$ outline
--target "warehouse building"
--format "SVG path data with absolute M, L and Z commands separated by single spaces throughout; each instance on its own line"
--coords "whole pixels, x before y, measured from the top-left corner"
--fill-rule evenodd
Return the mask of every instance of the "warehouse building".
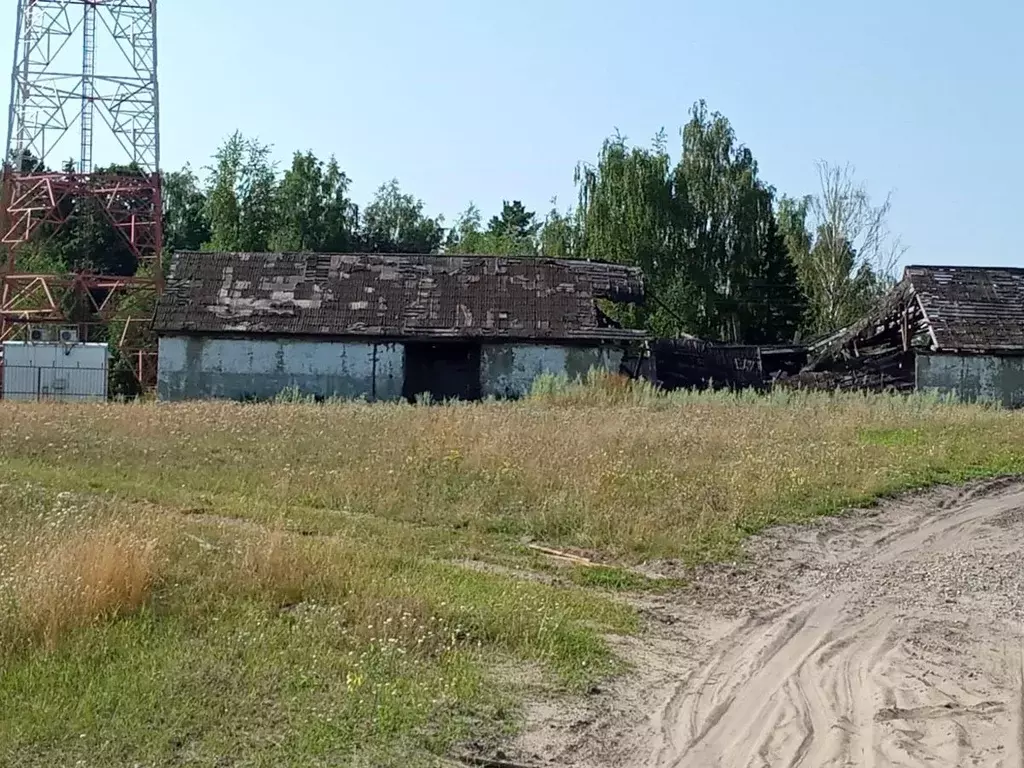
M 428 393 L 434 400 L 524 396 L 541 373 L 581 376 L 594 367 L 618 371 L 624 352 L 644 338 L 643 332 L 617 327 L 599 307 L 599 300 L 633 303 L 643 301 L 643 285 L 639 269 L 584 261 L 473 256 L 454 257 L 363 254 L 243 253 L 180 252 L 173 256 L 165 290 L 158 303 L 153 326 L 159 337 L 158 397 L 165 400 L 205 398 L 266 399 L 290 389 L 312 396 L 387 400 L 412 399 Z
M 813 361 L 800 374 L 784 381 L 789 385 L 829 389 L 885 390 L 935 392 L 966 402 L 984 401 L 999 403 L 1007 407 L 1024 407 L 1024 268 L 989 267 L 908 266 L 901 280 L 874 312 L 835 337 L 814 355 Z

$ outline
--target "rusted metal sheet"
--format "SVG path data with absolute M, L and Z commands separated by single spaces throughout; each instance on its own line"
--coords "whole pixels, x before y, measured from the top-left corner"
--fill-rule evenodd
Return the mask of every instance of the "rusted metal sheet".
M 495 338 L 533 340 L 606 340 L 643 338 L 642 332 L 614 327 L 599 310 L 596 300 L 642 302 L 645 288 L 638 268 L 582 261 L 471 256 L 447 257 L 417 255 L 212 253 L 181 252 L 174 255 L 167 286 L 155 313 L 154 328 L 160 333 L 190 333 L 364 336 L 399 338 Z

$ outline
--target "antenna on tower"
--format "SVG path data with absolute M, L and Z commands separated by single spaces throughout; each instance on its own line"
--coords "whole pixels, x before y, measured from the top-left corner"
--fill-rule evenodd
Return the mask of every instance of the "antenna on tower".
M 0 241 L 7 251 L 0 265 L 0 341 L 14 337 L 29 323 L 66 323 L 73 293 L 87 306 L 93 320 L 82 325 L 106 324 L 128 294 L 156 296 L 162 289 L 161 253 L 163 245 L 161 188 L 156 0 L 19 0 L 0 216 Z M 127 274 L 42 274 L 19 271 L 19 255 L 27 244 L 40 242 L 60 231 L 86 205 L 102 211 L 111 226 L 121 234 L 132 256 L 132 263 L 116 270 Z M 122 351 L 138 356 L 138 378 L 148 379 L 155 363 L 155 346 L 129 330 L 134 324 L 144 330 L 151 318 L 144 314 L 126 318 L 121 338 Z M 94 157 L 101 157 L 109 170 L 96 172 Z M 132 305 L 153 303 L 133 300 Z

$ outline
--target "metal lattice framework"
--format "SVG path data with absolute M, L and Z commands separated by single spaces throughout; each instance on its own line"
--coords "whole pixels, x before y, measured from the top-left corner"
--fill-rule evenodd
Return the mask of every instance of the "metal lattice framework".
M 72 291 L 86 296 L 77 303 L 90 309 L 92 322 L 104 322 L 125 303 L 128 294 L 157 294 L 161 290 L 162 206 L 159 167 L 159 99 L 157 73 L 156 0 L 19 0 L 2 201 L 0 239 L 6 248 L 0 295 L 0 339 L 13 337 L 28 322 L 69 322 L 67 292 Z M 80 205 L 93 200 L 124 238 L 135 260 L 134 269 L 127 275 L 49 275 L 18 272 L 18 255 L 24 246 L 60 229 Z M 139 356 L 153 358 L 151 343 L 128 329 L 145 326 L 147 317 L 127 317 L 121 339 L 123 349 Z M 94 172 L 94 149 L 115 171 Z M 144 307 L 152 302 L 132 302 Z
M 99 116 L 120 148 L 124 164 L 136 164 L 144 175 L 155 173 L 159 167 L 159 152 L 156 17 L 156 0 L 19 0 L 17 44 L 13 74 L 8 146 L 11 150 L 28 153 L 45 163 L 59 144 L 78 124 L 80 142 L 79 173 L 91 173 L 95 115 Z M 105 43 L 105 60 L 97 67 L 99 42 Z

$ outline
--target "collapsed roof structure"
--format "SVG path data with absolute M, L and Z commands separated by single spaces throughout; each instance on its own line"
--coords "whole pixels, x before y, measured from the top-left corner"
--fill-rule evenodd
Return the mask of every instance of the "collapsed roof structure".
M 1007 267 L 913 266 L 907 266 L 901 280 L 868 316 L 813 348 L 810 362 L 801 373 L 786 380 L 787 384 L 826 389 L 862 389 L 908 391 L 926 389 L 956 392 L 970 399 L 987 395 L 1014 404 L 1024 395 L 1024 379 L 1018 383 L 1015 374 L 1010 373 L 1024 362 L 1024 269 Z

